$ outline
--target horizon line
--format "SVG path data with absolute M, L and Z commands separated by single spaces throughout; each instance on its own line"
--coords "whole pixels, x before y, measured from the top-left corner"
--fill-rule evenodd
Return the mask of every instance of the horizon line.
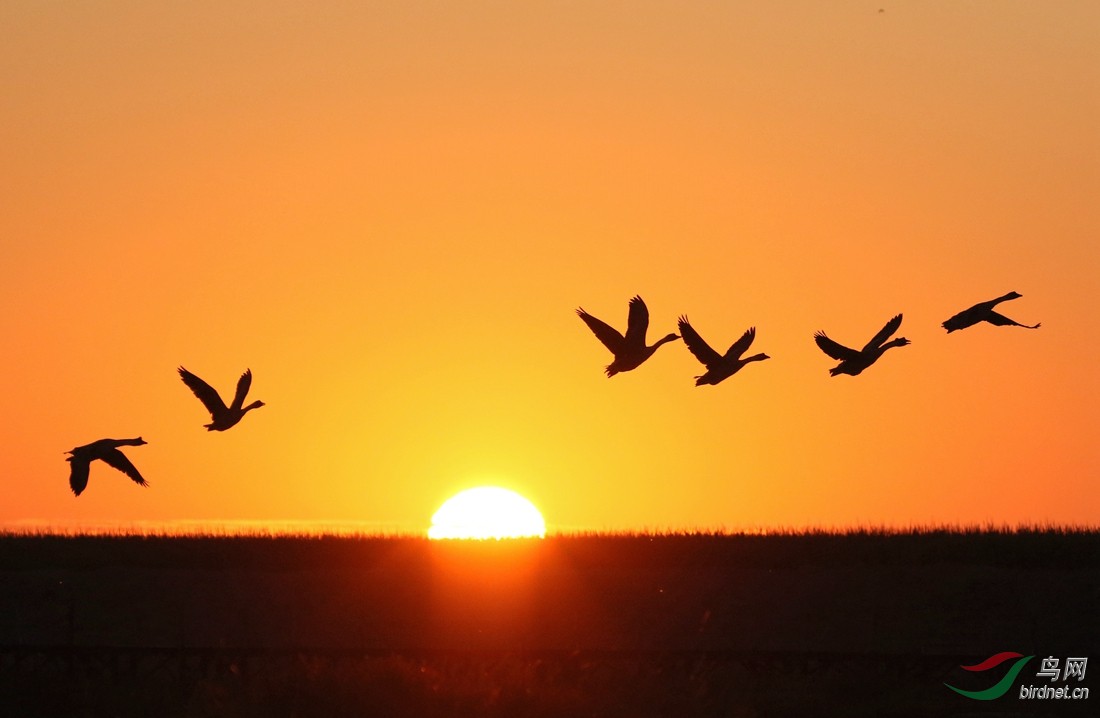
M 42 519 L 23 519 L 12 521 L 0 521 L 0 536 L 219 537 L 296 537 L 427 538 L 429 528 L 410 529 L 407 523 L 359 520 L 217 519 L 195 519 L 59 522 Z M 1037 522 L 998 523 L 988 521 L 968 523 L 919 523 L 897 524 L 772 525 L 732 526 L 599 528 L 565 525 L 547 526 L 546 538 L 593 536 L 786 536 L 809 535 L 906 535 L 943 533 L 966 534 L 1059 533 L 1099 533 L 1100 524 Z

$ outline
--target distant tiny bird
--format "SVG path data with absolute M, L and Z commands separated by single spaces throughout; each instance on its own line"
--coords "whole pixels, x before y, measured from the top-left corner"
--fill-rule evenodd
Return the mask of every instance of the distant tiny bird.
M 898 313 L 859 351 L 844 346 L 827 337 L 823 331 L 818 331 L 814 336 L 815 341 L 821 350 L 832 358 L 841 361 L 838 365 L 830 370 L 830 375 L 835 376 L 839 374 L 857 375 L 880 358 L 885 351 L 892 347 L 909 345 L 910 341 L 903 337 L 887 341 L 889 337 L 899 329 L 903 316 Z
M 951 317 L 941 324 L 949 332 L 966 328 L 983 321 L 999 326 L 1016 326 L 1031 329 L 1038 329 L 1042 324 L 1028 325 L 1019 323 L 994 311 L 994 307 L 998 304 L 1005 301 L 1019 298 L 1023 295 L 1013 291 L 995 299 L 977 304 Z
M 589 314 L 580 307 L 576 311 L 578 315 L 596 336 L 614 355 L 614 361 L 606 367 L 606 373 L 609 378 L 618 373 L 635 369 L 645 361 L 663 344 L 681 338 L 677 335 L 670 333 L 651 346 L 646 346 L 646 336 L 649 320 L 648 309 L 640 296 L 635 296 L 629 301 L 628 324 L 625 336 L 609 325 Z
M 83 446 L 79 446 L 65 453 L 72 455 L 65 460 L 71 463 L 71 470 L 69 482 L 74 495 L 79 496 L 87 486 L 91 462 L 98 459 L 123 473 L 136 483 L 142 486 L 148 485 L 136 468 L 117 447 L 124 446 L 139 446 L 148 443 L 140 437 L 132 439 L 102 439 Z
M 178 371 L 182 380 L 202 403 L 212 416 L 212 422 L 203 426 L 209 431 L 224 431 L 238 423 L 248 411 L 266 405 L 258 399 L 247 406 L 242 406 L 250 387 L 252 377 L 250 369 L 246 369 L 238 381 L 233 403 L 227 407 L 216 390 L 204 381 L 181 366 Z
M 771 358 L 762 352 L 743 359 L 741 357 L 755 339 L 755 328 L 751 327 L 722 355 L 710 347 L 690 324 L 687 316 L 681 316 L 678 321 L 678 328 L 685 344 L 692 354 L 705 366 L 707 371 L 700 376 L 696 376 L 695 386 L 716 385 L 734 374 L 749 362 L 765 360 Z

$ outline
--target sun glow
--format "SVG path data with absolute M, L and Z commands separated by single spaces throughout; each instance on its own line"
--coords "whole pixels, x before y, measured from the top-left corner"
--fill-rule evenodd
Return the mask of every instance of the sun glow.
M 512 491 L 497 487 L 477 487 L 460 492 L 445 502 L 432 517 L 432 524 L 428 531 L 429 539 L 493 539 L 535 537 L 541 538 L 545 537 L 545 522 L 537 508 L 527 499 Z

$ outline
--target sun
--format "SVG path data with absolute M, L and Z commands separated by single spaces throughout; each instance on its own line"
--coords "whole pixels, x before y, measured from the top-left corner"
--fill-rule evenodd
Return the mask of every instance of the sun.
M 542 515 L 530 501 L 513 491 L 498 487 L 484 486 L 464 490 L 446 501 L 432 517 L 428 535 L 429 539 L 496 539 L 533 537 L 544 538 L 546 529 Z

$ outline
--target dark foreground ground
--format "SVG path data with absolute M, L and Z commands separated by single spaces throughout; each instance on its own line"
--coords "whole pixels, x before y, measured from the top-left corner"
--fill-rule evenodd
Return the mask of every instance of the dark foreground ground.
M 1100 715 L 1100 657 L 1081 679 L 1037 676 L 1043 658 L 1090 658 L 1100 653 L 1100 533 L 1054 531 L 966 533 L 932 531 L 913 534 L 704 535 L 555 537 L 541 541 L 435 542 L 412 538 L 106 537 L 0 536 L 0 716 L 501 716 L 911 716 Z M 1001 681 L 1016 659 L 982 672 L 961 669 L 1007 650 L 1031 656 L 1001 698 L 982 701 L 960 696 L 944 684 L 979 692 Z M 1091 699 L 1019 699 L 1020 688 L 1033 686 L 1097 689 Z

